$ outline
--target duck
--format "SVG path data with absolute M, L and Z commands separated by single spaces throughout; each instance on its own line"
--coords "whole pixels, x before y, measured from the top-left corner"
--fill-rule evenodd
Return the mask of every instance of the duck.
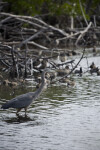
M 67 87 L 68 86 L 75 86 L 75 81 L 73 80 L 69 80 Z
M 92 51 L 95 55 L 97 52 L 96 46 L 93 46 L 93 49 Z
M 19 83 L 12 81 L 14 82 L 12 82 L 7 79 L 3 81 L 3 84 L 7 86 L 17 86 L 18 84 Z
M 90 66 L 91 69 L 95 69 L 96 67 L 96 66 L 93 61 L 92 64 Z
M 73 49 L 72 52 L 73 57 L 74 56 L 77 55 L 77 51 L 76 53 Z
M 91 75 L 93 73 L 97 73 L 99 70 L 99 68 L 97 67 L 90 70 Z
M 57 72 L 53 71 L 55 72 L 51 72 L 47 73 L 46 78 L 47 76 L 47 80 L 48 79 L 51 81 L 57 77 Z
M 97 71 L 97 76 L 100 76 L 100 70 Z
M 67 54 L 67 56 L 72 56 L 72 54 L 73 56 L 72 51 L 68 51 Z
M 33 61 L 33 67 L 34 69 L 38 69 L 38 67 L 39 67 L 41 63 L 41 59 L 37 58 L 37 59 Z
M 41 62 L 41 67 L 40 65 L 39 69 L 45 69 L 47 66 L 47 60 L 45 59 L 44 58 Z
M 69 66 L 66 66 L 65 69 L 58 69 L 57 72 L 58 77 L 59 76 L 63 76 L 70 73 L 71 70 L 70 70 Z
M 83 72 L 82 69 L 82 68 L 81 66 L 79 70 L 75 70 L 74 73 L 75 74 L 79 74 L 81 77 Z
M 92 64 L 90 66 L 91 69 L 90 70 L 91 75 L 93 73 L 97 73 L 99 70 L 98 66 L 97 68 L 96 65 L 94 63 L 93 61 Z
M 60 60 L 61 62 L 65 62 L 67 59 L 67 57 L 65 53 L 61 53 L 60 56 Z
M 71 80 L 67 77 L 64 78 L 59 81 L 63 83 L 67 83 L 67 86 L 75 86 L 75 81 L 73 80 Z

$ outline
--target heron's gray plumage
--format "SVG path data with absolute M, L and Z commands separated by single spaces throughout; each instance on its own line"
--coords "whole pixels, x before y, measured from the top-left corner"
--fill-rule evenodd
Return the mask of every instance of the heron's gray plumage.
M 24 94 L 18 96 L 14 98 L 7 102 L 3 105 L 2 106 L 1 108 L 6 109 L 11 108 L 15 108 L 19 110 L 18 113 L 22 108 L 26 108 L 25 109 L 36 99 L 37 99 L 43 90 L 45 85 L 45 74 L 47 71 L 47 69 L 45 69 L 44 72 L 43 71 L 41 78 L 42 76 L 42 81 L 41 85 L 35 92 L 31 92 Z
M 29 92 L 29 93 L 24 94 L 16 97 L 12 99 L 3 105 L 2 106 L 3 109 L 14 108 L 23 108 L 27 106 L 28 107 L 31 103 L 33 98 L 34 101 L 34 93 L 33 92 Z

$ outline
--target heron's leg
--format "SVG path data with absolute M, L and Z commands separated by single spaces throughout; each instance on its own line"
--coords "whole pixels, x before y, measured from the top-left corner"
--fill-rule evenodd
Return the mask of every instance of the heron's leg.
M 23 108 L 25 109 L 25 116 L 27 116 L 26 111 L 27 111 L 27 107 Z
M 21 110 L 23 108 L 18 108 L 20 109 L 17 109 L 16 115 L 18 115 L 18 114 Z

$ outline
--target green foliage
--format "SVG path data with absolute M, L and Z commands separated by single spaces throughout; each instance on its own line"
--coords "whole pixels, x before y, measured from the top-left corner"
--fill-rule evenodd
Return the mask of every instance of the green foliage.
M 30 15 L 33 16 L 37 14 L 48 13 L 52 15 L 52 14 L 55 15 L 65 15 L 65 14 L 73 16 L 82 15 L 81 9 L 80 7 L 79 0 L 66 0 L 68 1 L 64 0 L 3 0 L 9 3 L 9 10 L 7 10 L 16 14 L 26 15 Z M 85 12 L 86 8 L 87 3 L 91 0 L 81 0 L 82 5 L 84 13 L 85 14 L 87 18 L 89 18 L 89 14 L 92 14 L 93 10 L 96 9 L 97 5 L 99 4 L 99 0 L 93 0 L 91 5 L 91 9 L 89 13 L 87 16 Z
M 65 0 L 61 1 L 63 2 L 61 3 L 60 4 L 61 0 L 56 1 L 58 2 L 55 1 L 57 0 L 53 1 L 50 3 L 49 4 L 49 8 L 48 6 L 49 12 L 50 12 L 55 15 L 66 15 L 66 14 L 74 17 L 77 16 L 81 15 L 82 16 L 81 8 L 80 7 L 79 0 L 71 0 L 66 2 Z M 85 14 L 88 19 L 88 15 L 86 15 L 84 6 L 83 8 L 84 14 Z M 85 2 L 81 3 L 84 4 L 84 3 Z
M 35 15 L 40 13 L 41 12 L 41 8 L 44 1 L 45 0 L 14 0 L 16 1 L 12 0 L 6 0 L 4 1 L 8 2 L 9 6 L 9 9 L 10 11 L 16 13 L 14 14 L 19 14 L 23 15 L 27 14 L 28 15 Z

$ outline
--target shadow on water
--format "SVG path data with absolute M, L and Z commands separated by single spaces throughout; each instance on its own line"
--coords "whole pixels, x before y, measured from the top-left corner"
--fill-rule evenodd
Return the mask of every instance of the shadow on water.
M 41 122 L 36 121 L 38 120 L 38 117 L 36 116 L 31 115 L 27 114 L 29 115 L 20 114 L 16 115 L 12 113 L 10 115 L 6 114 L 2 114 L 4 115 L 0 116 L 0 120 L 2 120 L 2 122 L 6 122 L 8 124 L 14 124 L 27 123 L 28 125 L 28 122 L 32 122 L 33 127 L 34 126 L 39 125 L 41 125 Z
M 8 123 L 22 123 L 30 121 L 35 121 L 35 119 L 32 119 L 28 116 L 16 115 L 18 116 L 10 118 L 6 118 L 2 121 L 4 121 Z

